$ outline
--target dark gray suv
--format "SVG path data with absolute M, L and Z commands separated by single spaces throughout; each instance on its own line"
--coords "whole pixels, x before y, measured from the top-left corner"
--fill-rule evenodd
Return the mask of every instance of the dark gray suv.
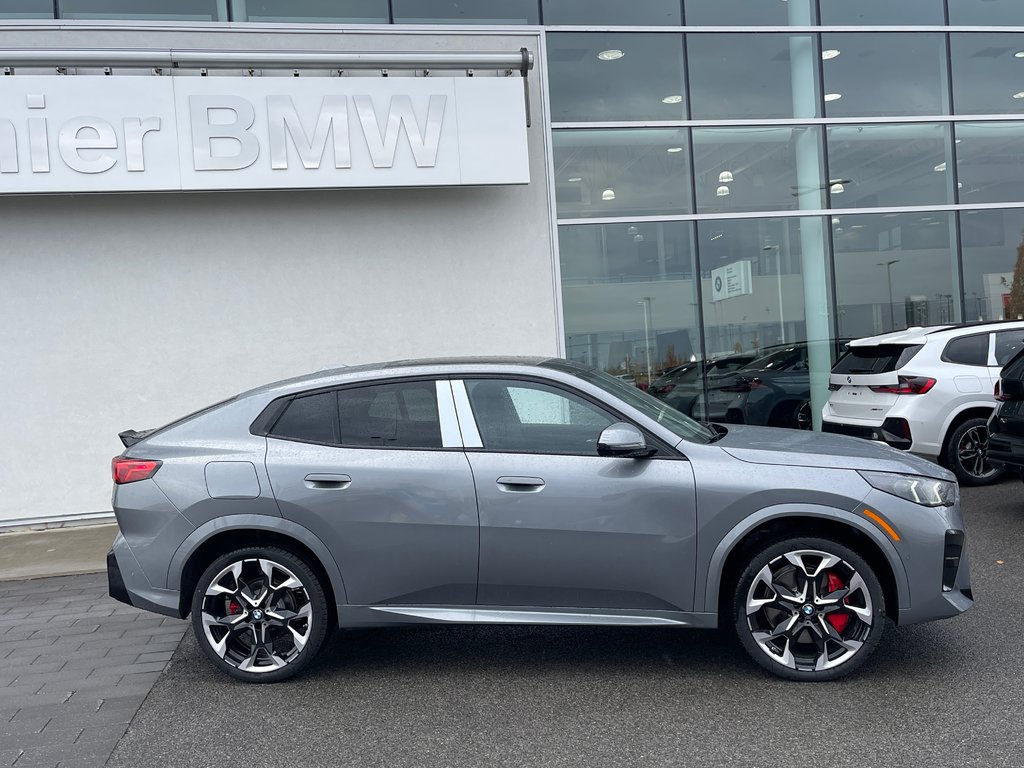
M 127 450 L 113 461 L 114 505 L 120 530 L 107 561 L 111 594 L 122 601 L 171 616 L 191 616 L 200 645 L 216 667 L 241 680 L 270 682 L 287 678 L 310 664 L 333 629 L 429 622 L 731 627 L 758 664 L 788 679 L 825 681 L 852 672 L 872 652 L 887 620 L 905 624 L 953 616 L 973 604 L 958 487 L 946 469 L 882 445 L 845 437 L 753 427 L 703 425 L 609 375 L 562 359 L 475 359 L 398 362 L 324 372 L 255 389 L 157 430 L 121 433 Z

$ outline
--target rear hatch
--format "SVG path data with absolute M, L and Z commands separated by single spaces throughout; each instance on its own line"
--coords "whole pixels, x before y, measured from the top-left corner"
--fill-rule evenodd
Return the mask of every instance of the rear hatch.
M 914 389 L 926 386 L 925 380 L 919 381 L 914 377 L 900 377 L 898 371 L 906 365 L 922 347 L 923 343 L 892 343 L 870 344 L 854 342 L 836 363 L 829 377 L 830 393 L 824 416 L 844 421 L 861 421 L 880 424 L 902 395 L 914 393 Z

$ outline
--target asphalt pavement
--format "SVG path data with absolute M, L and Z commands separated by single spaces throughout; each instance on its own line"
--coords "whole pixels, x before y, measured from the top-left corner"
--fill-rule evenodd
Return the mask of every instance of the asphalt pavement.
M 318 666 L 297 680 L 275 685 L 244 685 L 222 675 L 206 662 L 189 632 L 107 763 L 115 767 L 250 764 L 265 766 L 617 766 L 877 766 L 1024 766 L 1024 485 L 1010 480 L 995 487 L 963 491 L 976 605 L 956 619 L 890 630 L 865 668 L 854 676 L 835 683 L 803 684 L 781 681 L 761 671 L 726 633 L 664 629 L 436 626 L 341 633 Z

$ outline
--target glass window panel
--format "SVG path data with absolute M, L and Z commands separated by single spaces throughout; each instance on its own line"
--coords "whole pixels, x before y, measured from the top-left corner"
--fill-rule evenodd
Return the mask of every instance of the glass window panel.
M 945 21 L 942 0 L 820 0 L 821 25 L 826 26 L 893 25 L 943 25 Z
M 563 24 L 568 25 L 682 25 L 680 0 L 633 0 L 627 4 L 619 0 L 543 0 L 543 20 L 545 25 Z
M 736 372 L 708 378 L 708 391 L 694 404 L 693 413 L 697 418 L 736 423 L 809 428 L 827 398 L 827 378 L 835 354 L 829 324 L 827 243 L 823 220 L 819 217 L 701 221 L 697 223 L 706 346 L 709 357 L 738 353 L 754 353 L 755 359 Z M 749 387 L 737 378 L 759 378 L 761 386 Z M 805 295 L 806 285 L 818 286 L 810 295 Z
M 964 365 L 981 366 L 987 365 L 990 340 L 990 336 L 987 332 L 954 339 L 947 343 L 942 353 L 942 359 L 947 361 Z
M 555 33 L 547 35 L 549 78 L 553 121 L 626 120 L 677 120 L 685 117 L 682 81 L 683 62 L 682 35 L 641 33 Z
M 995 335 L 995 358 L 997 366 L 1004 366 L 1024 348 L 1024 330 L 1018 328 L 1014 330 L 997 332 Z
M 828 127 L 827 134 L 831 205 L 839 208 L 943 204 L 953 203 L 951 173 L 948 168 L 949 146 L 949 127 L 944 124 L 900 124 L 896 125 L 845 125 Z
M 243 0 L 233 0 L 233 19 L 243 21 L 286 22 L 339 22 L 362 23 L 388 23 L 388 0 Z
M 754 26 L 759 25 L 783 26 L 790 23 L 790 9 L 788 3 L 776 2 L 751 2 L 751 0 L 685 0 L 685 20 L 687 25 L 721 26 L 726 25 Z M 807 0 L 793 0 L 794 9 L 806 5 Z M 795 23 L 812 23 L 801 20 Z
M 697 211 L 702 213 L 794 209 L 823 207 L 822 191 L 825 185 L 820 160 L 820 129 L 812 126 L 795 127 L 715 128 L 693 130 L 694 169 Z M 810 189 L 806 189 L 799 183 L 798 178 L 814 179 Z
M 61 18 L 72 19 L 147 19 L 193 21 L 227 21 L 226 0 L 61 0 L 60 5 Z
M 442 442 L 436 397 L 436 387 L 432 381 L 419 381 L 393 384 L 386 384 L 342 390 L 338 392 L 342 445 L 385 448 L 442 448 Z
M 54 18 L 54 7 L 53 0 L 0 0 L 0 18 Z
M 553 133 L 557 210 L 560 218 L 669 214 L 692 212 L 686 131 L 682 129 L 621 129 L 617 130 L 562 130 Z
M 271 433 L 273 437 L 306 442 L 334 444 L 339 443 L 337 393 L 332 391 L 294 399 L 277 421 Z
M 950 35 L 950 45 L 952 65 L 953 102 L 956 113 L 964 115 L 993 114 L 1008 114 L 1024 112 L 1024 57 L 1019 58 L 1016 54 L 1024 50 L 1024 34 L 968 33 L 955 33 Z
M 1017 0 L 952 0 L 948 0 L 949 12 L 949 24 L 954 25 L 1024 26 L 1024 4 Z
M 780 34 L 738 34 L 705 33 L 687 35 L 687 41 L 691 110 L 694 119 L 723 119 L 817 117 L 817 89 L 815 85 L 818 71 L 816 49 L 811 37 Z M 798 84 L 799 93 L 794 93 L 794 81 Z M 797 68 L 796 76 L 790 68 Z
M 955 127 L 960 202 L 967 204 L 1016 201 L 1024 199 L 1024 122 L 1013 122 L 1001 123 L 959 123 Z
M 645 384 L 663 371 L 700 356 L 692 243 L 692 225 L 685 222 L 629 223 L 559 226 L 559 239 L 567 358 L 593 365 L 634 384 Z
M 839 335 L 848 338 L 860 338 L 918 325 L 922 326 L 961 322 L 957 286 L 955 244 L 952 213 L 930 213 L 841 215 L 832 218 L 836 286 L 839 309 Z
M 830 56 L 823 63 L 826 116 L 833 117 L 917 115 L 948 115 L 945 56 L 945 43 L 942 33 L 823 33 L 821 47 Z
M 392 0 L 392 4 L 395 23 L 427 24 L 432 23 L 498 24 L 539 24 L 539 10 L 537 0 Z
M 969 321 L 1014 319 L 1024 314 L 1024 209 L 966 211 L 960 212 L 961 244 L 963 263 L 965 316 Z M 1014 292 L 1015 283 L 1019 288 Z

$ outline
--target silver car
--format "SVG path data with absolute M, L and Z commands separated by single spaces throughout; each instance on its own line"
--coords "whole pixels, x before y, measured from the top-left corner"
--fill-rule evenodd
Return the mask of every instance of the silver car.
M 284 680 L 310 665 L 333 630 L 414 623 L 459 623 L 730 627 L 756 662 L 784 678 L 811 681 L 834 679 L 853 671 L 872 653 L 888 620 L 902 625 L 953 616 L 973 605 L 956 479 L 943 468 L 883 445 L 841 436 L 752 427 L 703 425 L 606 373 L 559 359 L 476 358 L 398 362 L 333 370 L 261 387 L 154 431 L 121 433 L 127 450 L 113 460 L 114 506 L 120 530 L 107 561 L 111 596 L 144 609 L 192 620 L 198 642 L 214 665 L 235 678 L 256 683 Z

